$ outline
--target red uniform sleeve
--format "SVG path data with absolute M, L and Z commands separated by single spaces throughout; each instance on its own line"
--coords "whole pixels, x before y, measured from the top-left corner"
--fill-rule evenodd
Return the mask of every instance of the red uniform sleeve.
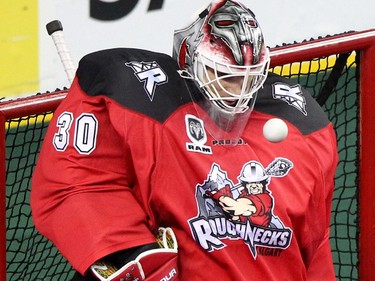
M 75 80 L 67 97 L 56 111 L 48 129 L 33 177 L 31 197 L 31 204 L 34 222 L 38 230 L 55 244 L 60 251 L 79 272 L 84 273 L 92 263 L 102 257 L 119 250 L 154 242 L 154 237 L 150 231 L 147 222 L 147 215 L 134 196 L 133 188 L 137 182 L 134 169 L 127 144 L 125 131 L 126 123 L 125 109 L 104 96 L 88 97 L 81 89 Z
M 318 160 L 322 170 L 322 178 L 323 186 L 318 189 L 323 192 L 322 197 L 323 195 L 322 201 L 325 205 L 320 206 L 323 210 L 318 211 L 324 215 L 319 222 L 323 224 L 324 230 L 323 234 L 320 239 L 320 242 L 315 252 L 307 269 L 307 281 L 330 280 L 336 280 L 334 270 L 329 238 L 332 199 L 334 187 L 334 178 L 337 166 L 338 158 L 336 138 L 332 125 L 329 125 L 327 128 L 307 139 L 308 144 L 313 148 L 312 150 L 316 152 Z
M 318 248 L 307 271 L 307 281 L 319 281 L 323 280 L 332 281 L 336 280 L 334 269 L 329 239 L 329 231 L 327 231 L 325 236 Z

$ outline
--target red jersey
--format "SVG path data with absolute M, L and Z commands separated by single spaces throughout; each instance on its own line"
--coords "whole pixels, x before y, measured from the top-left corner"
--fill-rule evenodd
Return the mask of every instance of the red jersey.
M 34 222 L 39 231 L 54 243 L 75 269 L 84 273 L 93 262 L 116 251 L 154 242 L 154 232 L 160 226 L 168 226 L 174 230 L 179 244 L 179 268 L 181 280 L 318 280 L 335 280 L 329 242 L 329 227 L 334 175 L 337 163 L 336 140 L 332 126 L 319 106 L 300 86 L 271 73 L 259 93 L 255 108 L 237 145 L 229 145 L 231 141 L 213 139 L 207 131 L 201 117 L 206 113 L 192 102 L 191 95 L 198 91 L 193 83 L 181 78 L 177 72 L 177 64 L 168 56 L 141 50 L 127 49 L 113 49 L 90 54 L 81 60 L 76 76 L 67 96 L 55 112 L 46 136 L 33 177 L 31 201 Z M 236 221 L 227 216 L 218 204 L 203 195 L 205 190 L 228 183 L 233 190 L 233 199 L 237 200 L 241 192 L 238 188 L 240 172 L 250 161 L 261 164 L 269 178 L 265 188 L 272 199 L 267 202 L 271 218 L 269 223 L 262 225 L 252 223 L 251 218 Z M 288 124 L 289 136 L 281 143 L 271 143 L 264 138 L 262 131 L 263 126 L 272 117 L 280 117 Z

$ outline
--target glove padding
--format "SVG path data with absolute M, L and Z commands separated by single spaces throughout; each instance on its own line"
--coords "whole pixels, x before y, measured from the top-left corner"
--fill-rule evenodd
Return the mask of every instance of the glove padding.
M 160 247 L 159 249 L 148 250 L 141 253 L 133 260 L 118 269 L 105 261 L 98 261 L 90 267 L 91 271 L 96 278 L 101 281 L 139 281 L 143 280 L 148 281 L 161 281 L 165 280 L 172 281 L 179 281 L 178 275 L 177 260 L 178 255 L 176 238 L 171 228 L 160 228 L 157 237 L 157 241 Z

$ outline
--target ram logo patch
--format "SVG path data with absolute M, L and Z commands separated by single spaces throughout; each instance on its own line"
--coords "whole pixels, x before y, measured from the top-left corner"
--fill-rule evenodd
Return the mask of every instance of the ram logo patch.
M 207 141 L 207 135 L 204 126 L 204 122 L 200 119 L 196 117 L 193 115 L 187 114 L 185 117 L 185 122 L 187 135 L 189 138 L 191 142 L 187 142 L 186 144 L 186 148 L 188 151 L 201 153 L 206 154 L 212 154 L 212 148 L 209 146 L 204 145 Z

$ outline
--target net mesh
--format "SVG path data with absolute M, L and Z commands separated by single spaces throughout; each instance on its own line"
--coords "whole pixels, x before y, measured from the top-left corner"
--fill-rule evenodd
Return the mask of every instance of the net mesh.
M 30 195 L 31 177 L 45 132 L 50 119 L 51 113 L 45 113 L 8 120 L 6 126 L 6 169 L 7 173 L 6 186 L 6 204 L 7 230 L 6 237 L 7 243 L 6 247 L 7 253 L 7 280 L 68 280 L 72 274 L 70 266 L 53 245 L 38 233 L 33 224 L 29 202 Z
M 320 103 L 334 125 L 338 137 L 339 163 L 335 180 L 335 188 L 332 209 L 331 236 L 331 244 L 337 280 L 358 280 L 358 247 L 357 243 L 358 227 L 357 207 L 358 155 L 358 82 L 359 75 L 358 71 L 359 59 L 358 53 L 354 51 L 348 54 L 334 55 L 301 62 L 296 62 L 274 68 L 270 70 L 290 78 L 309 90 Z M 73 275 L 71 267 L 51 243 L 39 234 L 34 227 L 32 220 L 29 199 L 32 173 L 52 112 L 47 112 L 43 114 L 32 115 L 6 121 L 6 198 L 7 280 L 70 280 Z
M 359 77 L 359 53 L 354 51 L 348 54 L 333 55 L 328 57 L 314 59 L 310 61 L 296 62 L 279 67 L 275 67 L 272 71 L 276 72 L 290 78 L 305 87 L 318 100 L 332 122 L 336 132 L 338 142 L 339 162 L 335 178 L 335 189 L 332 203 L 331 222 L 331 244 L 337 280 L 358 280 L 358 246 L 357 242 L 358 230 L 358 188 L 358 127 L 359 97 L 358 85 Z

